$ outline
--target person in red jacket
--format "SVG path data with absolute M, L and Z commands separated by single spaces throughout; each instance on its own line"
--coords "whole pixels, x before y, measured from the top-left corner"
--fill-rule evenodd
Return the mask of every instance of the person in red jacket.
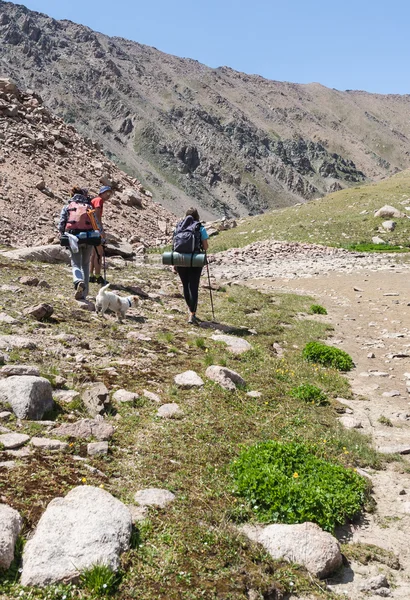
M 89 281 L 104 285 L 107 283 L 101 275 L 101 267 L 103 252 L 103 246 L 96 247 L 91 256 L 90 265 L 90 276 Z M 111 187 L 105 186 L 99 190 L 99 195 L 90 202 L 95 210 L 95 211 L 98 222 L 102 224 L 103 205 L 105 201 L 109 200 L 113 192 Z

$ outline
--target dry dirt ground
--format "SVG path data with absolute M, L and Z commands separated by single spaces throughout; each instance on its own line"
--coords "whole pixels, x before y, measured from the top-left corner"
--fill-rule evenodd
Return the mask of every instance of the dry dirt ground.
M 247 284 L 262 290 L 291 291 L 310 295 L 328 310 L 328 315 L 316 317 L 334 325 L 334 334 L 329 343 L 349 352 L 357 367 L 347 375 L 351 383 L 353 398 L 345 401 L 351 416 L 361 422 L 361 431 L 372 436 L 375 447 L 387 453 L 397 447 L 410 449 L 410 397 L 406 387 L 406 372 L 410 372 L 410 287 L 407 261 L 400 258 L 400 265 L 393 256 L 390 269 L 385 263 L 381 270 L 363 270 L 346 273 L 344 268 L 324 274 L 298 278 L 293 272 L 289 277 L 247 280 Z M 388 463 L 383 471 L 366 470 L 372 481 L 376 507 L 372 514 L 367 513 L 361 524 L 339 530 L 339 540 L 375 545 L 393 552 L 400 559 L 401 570 L 393 570 L 375 563 L 366 565 L 351 562 L 331 584 L 332 589 L 352 600 L 367 598 L 379 598 L 383 591 L 365 593 L 360 590 L 363 580 L 385 572 L 391 583 L 389 597 L 404 600 L 410 599 L 410 460 L 403 454 L 399 460 Z

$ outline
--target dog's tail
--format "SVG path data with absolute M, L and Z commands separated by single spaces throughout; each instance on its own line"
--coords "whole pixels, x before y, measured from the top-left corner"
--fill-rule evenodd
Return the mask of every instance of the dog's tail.
M 104 294 L 106 290 L 110 287 L 110 284 L 109 283 L 104 286 L 100 288 L 99 293 L 100 294 Z

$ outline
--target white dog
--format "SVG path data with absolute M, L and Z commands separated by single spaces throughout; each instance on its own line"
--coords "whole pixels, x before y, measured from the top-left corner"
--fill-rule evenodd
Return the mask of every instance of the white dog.
M 108 308 L 109 309 L 117 314 L 118 321 L 121 322 L 129 308 L 137 306 L 138 301 L 138 297 L 136 296 L 121 297 L 112 292 L 106 292 L 110 284 L 101 287 L 96 298 L 96 312 L 103 317 Z

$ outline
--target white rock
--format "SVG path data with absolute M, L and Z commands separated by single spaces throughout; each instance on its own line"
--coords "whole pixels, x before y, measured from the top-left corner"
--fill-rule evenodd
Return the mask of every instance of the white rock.
M 131 392 L 124 389 L 118 389 L 113 395 L 113 399 L 118 402 L 125 403 L 130 403 L 136 401 L 139 397 L 137 393 Z
M 149 488 L 140 490 L 134 495 L 134 499 L 139 505 L 144 506 L 155 506 L 163 508 L 175 500 L 176 496 L 168 490 L 157 488 Z
M 61 450 L 65 449 L 68 445 L 68 443 L 53 439 L 37 437 L 33 437 L 30 442 L 31 445 L 37 448 L 47 450 Z
M 58 390 L 53 392 L 54 397 L 60 402 L 65 403 L 63 404 L 68 404 L 76 400 L 80 399 L 80 393 L 74 390 Z
M 374 217 L 396 218 L 404 218 L 406 215 L 394 207 L 389 205 L 385 205 L 379 209 L 374 213 Z
M 69 253 L 65 248 L 58 245 L 45 245 L 43 246 L 36 246 L 16 249 L 2 253 L 3 256 L 13 260 L 42 262 L 54 264 L 57 263 L 61 263 L 70 264 L 70 257 Z
M 29 338 L 21 336 L 13 335 L 0 335 L 0 349 L 4 350 L 11 349 L 28 349 L 33 350 L 37 347 L 35 343 Z
M 24 376 L 12 376 L 0 381 L 0 401 L 10 404 L 15 415 L 20 419 L 41 420 L 45 412 L 51 410 L 54 406 L 54 402 L 52 396 L 52 388 L 50 383 L 47 379 L 40 377 L 22 375 Z
M 208 378 L 222 386 L 224 389 L 232 391 L 235 390 L 237 385 L 245 386 L 246 384 L 245 380 L 236 372 L 225 367 L 213 365 L 213 366 L 208 367 L 205 374 Z
M 14 324 L 18 323 L 18 320 L 5 313 L 1 312 L 0 315 L 0 322 L 10 324 Z
M 55 498 L 48 506 L 40 520 L 33 536 L 27 543 L 24 550 L 21 580 L 22 585 L 44 586 L 77 578 L 80 571 L 88 569 L 97 564 L 104 564 L 114 571 L 118 570 L 120 554 L 129 548 L 132 525 L 131 515 L 125 505 L 103 489 L 87 486 L 73 488 L 64 498 Z
M 22 520 L 18 512 L 5 504 L 0 504 L 0 568 L 7 570 L 10 566 L 14 558 L 14 550 L 17 539 L 22 527 Z
M 25 444 L 30 438 L 30 436 L 24 434 L 14 433 L 7 433 L 0 435 L 0 443 L 6 450 L 19 448 Z
M 38 368 L 34 366 L 24 365 L 19 365 L 15 364 L 13 365 L 6 365 L 0 368 L 0 376 L 7 376 L 5 377 L 14 376 L 21 376 L 25 375 L 30 376 L 35 376 L 40 377 L 40 372 Z
M 387 242 L 378 236 L 374 236 L 373 238 L 372 236 L 372 243 L 375 244 L 387 244 Z
M 87 386 L 82 395 L 82 399 L 86 408 L 91 416 L 94 417 L 105 412 L 109 405 L 109 394 L 108 390 L 103 382 L 97 382 Z
M 13 469 L 17 467 L 17 463 L 15 461 L 11 460 L 7 461 L 1 461 L 0 464 L 0 468 Z M 0 551 L 0 556 L 1 554 L 1 549 Z
M 154 393 L 144 389 L 143 392 L 143 396 L 148 399 L 157 403 L 161 403 L 161 399 L 160 396 Z
M 258 398 L 262 397 L 262 393 L 258 391 L 248 391 L 246 395 L 252 398 Z
M 162 418 L 169 419 L 177 419 L 182 418 L 184 414 L 177 403 L 168 403 L 163 405 L 159 408 L 157 412 L 157 416 Z
M 12 413 L 8 411 L 4 411 L 0 412 L 0 420 L 4 420 L 5 421 L 9 420 L 9 419 L 12 415 Z
M 383 397 L 396 397 L 401 395 L 399 390 L 392 390 L 392 391 L 384 392 L 382 394 Z
M 197 375 L 197 373 L 191 370 L 186 371 L 186 372 L 179 374 L 175 376 L 174 380 L 177 386 L 184 389 L 188 389 L 194 387 L 200 387 L 204 385 L 204 381 Z
M 339 419 L 340 424 L 344 427 L 348 429 L 359 429 L 363 427 L 362 422 L 359 420 L 355 418 L 348 416 L 344 416 Z
M 240 529 L 252 540 L 261 543 L 271 556 L 275 559 L 281 559 L 304 566 L 309 572 L 320 578 L 325 578 L 341 566 L 342 558 L 338 541 L 329 533 L 325 532 L 316 524 L 307 522 L 302 524 L 293 525 L 279 524 L 270 525 L 266 527 L 246 525 Z
M 387 220 L 389 221 L 384 221 L 382 224 L 383 229 L 390 232 L 394 231 L 394 230 L 396 227 L 396 222 L 391 220 Z
M 215 334 L 211 336 L 213 340 L 225 343 L 230 351 L 235 354 L 239 355 L 252 349 L 251 344 L 242 338 L 237 337 L 228 335 L 219 334 Z
M 106 455 L 108 452 L 108 441 L 100 441 L 102 442 L 98 442 L 88 443 L 87 448 L 87 454 L 90 456 L 97 456 Z

